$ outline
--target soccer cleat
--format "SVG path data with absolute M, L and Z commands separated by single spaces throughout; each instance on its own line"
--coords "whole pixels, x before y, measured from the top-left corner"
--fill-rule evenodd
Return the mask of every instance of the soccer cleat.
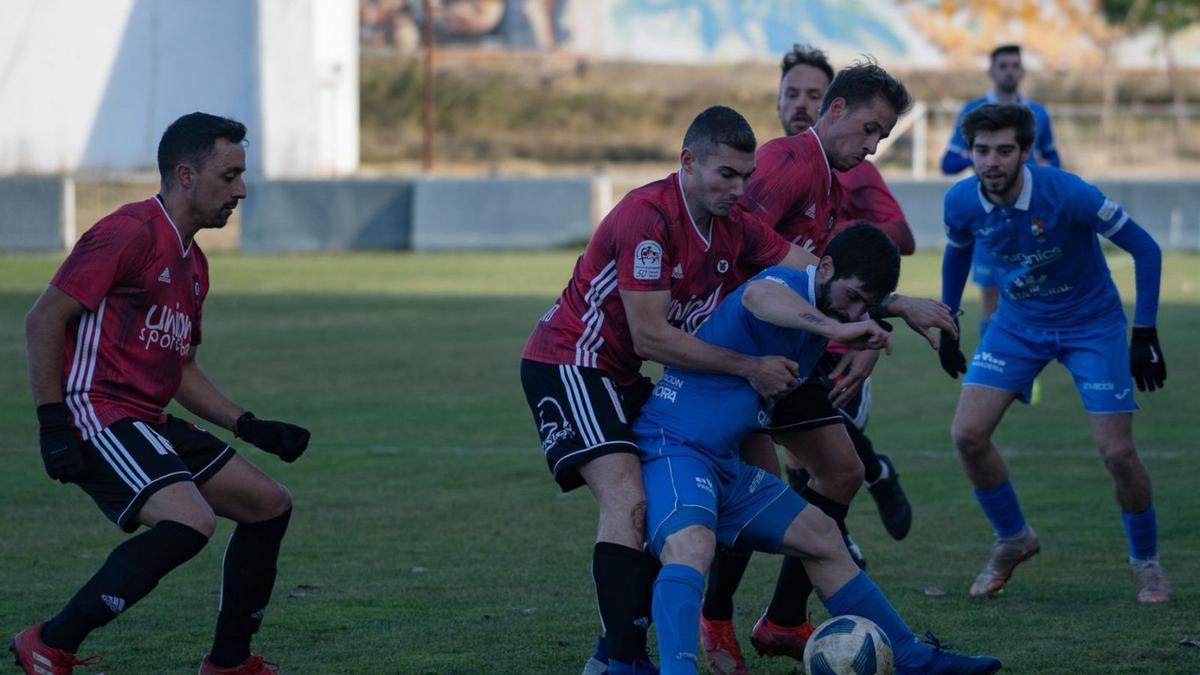
M 1011 576 L 1016 566 L 1037 554 L 1040 550 L 1040 544 L 1036 532 L 1027 524 L 1023 531 L 1011 537 L 998 537 L 993 547 L 990 559 L 985 567 L 976 578 L 970 589 L 970 596 L 977 597 L 991 595 L 999 592 Z
M 877 459 L 884 467 L 884 474 L 867 486 L 876 503 L 881 519 L 889 535 L 896 540 L 902 540 L 910 530 L 912 519 L 912 508 L 900 484 L 898 474 L 892 461 L 887 455 L 879 454 Z
M 9 650 L 15 657 L 16 663 L 27 675 L 72 675 L 74 666 L 96 664 L 101 660 L 101 656 L 94 656 L 83 659 L 77 659 L 74 654 L 55 648 L 49 647 L 41 641 L 40 636 L 46 621 L 41 621 L 18 633 L 10 643 Z
M 213 664 L 207 655 L 203 658 L 199 671 L 199 675 L 270 675 L 280 672 L 277 664 L 266 661 L 261 657 L 253 655 L 237 666 L 225 668 Z
M 989 656 L 966 656 L 949 651 L 950 645 L 942 643 L 931 632 L 927 632 L 925 642 L 932 647 L 929 660 L 919 667 L 908 667 L 897 665 L 895 669 L 895 675 L 985 675 L 999 671 L 1003 667 L 999 659 Z
M 803 624 L 793 627 L 784 627 L 776 625 L 769 620 L 764 612 L 752 630 L 750 640 L 759 655 L 764 655 L 769 657 L 782 656 L 787 656 L 802 662 L 804 657 L 804 650 L 807 642 L 815 629 L 815 625 L 810 621 L 806 620 Z
M 861 548 L 853 539 L 848 531 L 842 533 L 844 542 L 851 557 L 856 566 L 861 570 L 865 571 L 867 568 L 867 562 L 864 554 Z
M 701 612 L 700 631 L 701 645 L 707 661 L 710 673 L 717 675 L 749 675 L 750 671 L 740 650 L 732 620 L 709 620 Z
M 1151 604 L 1168 602 L 1172 589 L 1170 583 L 1167 579 L 1157 558 L 1153 558 L 1146 560 L 1139 560 L 1130 558 L 1130 563 L 1133 570 L 1137 592 L 1137 601 L 1144 604 Z

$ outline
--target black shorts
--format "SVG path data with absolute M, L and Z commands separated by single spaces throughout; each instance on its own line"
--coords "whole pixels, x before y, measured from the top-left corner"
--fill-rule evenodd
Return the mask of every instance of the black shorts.
M 148 498 L 158 490 L 175 482 L 191 481 L 199 485 L 211 478 L 234 455 L 234 450 L 227 444 L 211 434 L 188 422 L 168 415 L 166 422 L 158 424 L 127 418 L 119 419 L 82 445 L 88 474 L 76 482 L 97 504 L 106 516 L 127 532 L 135 531 L 139 525 L 136 516 Z
M 652 382 L 645 376 L 629 387 L 617 387 L 607 375 L 599 369 L 570 365 L 549 364 L 521 359 L 521 380 L 541 441 L 548 467 L 564 493 L 582 486 L 585 482 L 579 472 L 579 468 L 598 457 L 616 452 L 639 453 L 630 426 L 653 390 Z
M 807 379 L 798 387 L 777 402 L 772 409 L 771 424 L 762 430 L 770 433 L 802 431 L 834 424 L 845 424 L 849 418 L 832 405 L 830 398 L 833 383 L 828 376 L 836 366 L 840 359 L 839 355 L 826 351 L 822 356 Z

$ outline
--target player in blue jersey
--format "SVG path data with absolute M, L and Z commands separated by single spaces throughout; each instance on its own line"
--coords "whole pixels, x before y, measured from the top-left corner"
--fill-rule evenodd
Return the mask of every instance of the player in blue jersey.
M 1025 72 L 1022 65 L 1021 50 L 1018 45 L 1002 45 L 992 51 L 988 73 L 993 82 L 993 89 L 983 96 L 967 103 L 957 117 L 947 148 L 941 160 L 941 170 L 946 175 L 955 175 L 972 166 L 967 144 L 961 131 L 961 123 L 966 114 L 982 105 L 992 103 L 1021 103 L 1033 112 L 1036 123 L 1034 143 L 1027 159 L 1029 163 L 1060 167 L 1061 161 L 1056 149 L 1049 115 L 1044 107 L 1020 94 L 1018 89 Z M 986 331 L 998 300 L 997 283 L 994 278 L 994 266 L 982 247 L 976 247 L 973 263 L 973 280 L 980 288 L 982 305 L 979 328 L 981 337 Z
M 1035 117 L 1027 106 L 989 104 L 972 111 L 962 121 L 977 176 L 956 183 L 945 198 L 946 247 L 943 265 L 943 301 L 957 310 L 969 271 L 972 248 L 984 247 L 994 260 L 1002 299 L 968 369 L 955 337 L 944 335 L 940 350 L 943 366 L 952 377 L 965 371 L 964 384 L 952 427 L 953 439 L 978 500 L 997 537 L 991 558 L 970 589 L 975 597 L 994 593 L 1004 586 L 1016 565 L 1039 552 L 1038 536 L 1025 521 L 1004 462 L 990 437 L 1013 400 L 1029 401 L 1033 379 L 1050 360 L 1060 360 L 1072 374 L 1088 416 L 1092 434 L 1112 479 L 1124 522 L 1139 602 L 1166 602 L 1171 590 L 1157 558 L 1156 522 L 1149 477 L 1132 439 L 1133 386 L 1152 391 L 1165 385 L 1166 370 L 1155 327 L 1162 257 L 1158 245 L 1119 205 L 1072 173 L 1025 163 L 1034 139 Z M 1126 316 L 1096 235 L 1100 235 L 1134 257 L 1137 295 L 1131 348 L 1126 346 Z
M 800 557 L 831 615 L 853 614 L 870 618 L 887 634 L 896 655 L 897 673 L 991 673 L 1001 666 L 995 658 L 962 656 L 919 642 L 867 574 L 858 569 L 846 549 L 835 521 L 808 503 L 777 476 L 739 461 L 739 447 L 747 434 L 770 423 L 772 404 L 740 380 L 731 376 L 667 368 L 633 428 L 641 452 L 647 504 L 647 539 L 664 565 L 654 585 L 653 610 L 663 674 L 696 673 L 701 597 L 706 573 L 717 543 Z M 801 373 L 811 372 L 831 338 L 858 349 L 891 349 L 887 330 L 864 315 L 895 289 L 899 273 L 899 254 L 894 244 L 876 227 L 859 223 L 833 238 L 819 264 L 802 271 L 776 266 L 762 272 L 728 296 L 695 334 L 701 340 L 746 354 L 775 355 L 795 360 Z

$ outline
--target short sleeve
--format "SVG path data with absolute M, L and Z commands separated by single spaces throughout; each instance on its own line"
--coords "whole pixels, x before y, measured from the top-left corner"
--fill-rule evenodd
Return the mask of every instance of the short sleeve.
M 667 233 L 667 225 L 663 212 L 645 200 L 621 204 L 605 219 L 612 228 L 613 257 L 616 261 L 618 285 L 622 290 L 641 291 L 669 290 L 672 260 Z
M 1096 187 L 1073 175 L 1061 174 L 1068 178 L 1066 200 L 1070 204 L 1072 219 L 1076 224 L 1082 225 L 1109 239 L 1118 232 L 1129 219 L 1123 208 L 1116 202 L 1108 197 Z
M 112 288 L 135 280 L 139 274 L 144 251 L 149 243 L 144 224 L 128 218 L 116 218 L 99 223 L 87 231 L 76 244 L 53 278 L 50 283 L 72 297 L 89 310 L 94 312 Z

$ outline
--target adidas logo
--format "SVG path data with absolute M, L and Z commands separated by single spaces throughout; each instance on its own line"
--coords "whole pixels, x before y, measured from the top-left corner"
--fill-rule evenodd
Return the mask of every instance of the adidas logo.
M 674 268 L 671 274 L 671 278 L 682 279 L 684 275 L 683 269 L 681 264 L 677 264 Z
M 170 284 L 171 282 L 171 277 L 170 273 L 169 268 L 164 268 L 158 277 L 158 280 L 163 283 Z
M 100 595 L 103 601 L 115 615 L 119 615 L 125 608 L 126 604 L 124 599 L 119 597 L 108 595 Z
M 808 218 L 815 218 L 815 203 L 809 205 L 805 212 L 805 216 Z

